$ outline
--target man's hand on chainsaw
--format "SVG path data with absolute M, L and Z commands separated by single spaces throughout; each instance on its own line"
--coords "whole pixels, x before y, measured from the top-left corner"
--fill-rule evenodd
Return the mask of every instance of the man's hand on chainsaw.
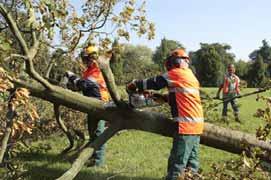
M 64 75 L 64 76 L 68 78 L 68 79 L 76 75 L 74 73 L 70 71 L 66 71 Z
M 126 85 L 126 90 L 129 94 L 132 93 L 136 92 L 137 90 L 136 81 L 138 80 L 135 79 L 133 80 Z
M 67 76 L 68 81 L 72 83 L 76 84 L 76 83 L 80 78 L 77 77 L 74 73 L 70 71 L 66 71 L 64 75 L 66 78 Z

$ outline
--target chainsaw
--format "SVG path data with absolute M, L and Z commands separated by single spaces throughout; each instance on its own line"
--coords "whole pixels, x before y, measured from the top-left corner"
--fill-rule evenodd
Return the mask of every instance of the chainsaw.
M 164 95 L 152 92 L 153 91 L 147 91 L 145 90 L 141 92 L 137 91 L 133 92 L 127 92 L 128 94 L 128 103 L 132 108 L 136 108 L 153 107 L 159 106 L 164 102 L 166 102 Z

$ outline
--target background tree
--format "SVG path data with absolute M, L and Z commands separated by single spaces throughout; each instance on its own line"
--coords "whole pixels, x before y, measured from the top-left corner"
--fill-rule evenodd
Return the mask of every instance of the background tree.
M 119 44 L 118 40 L 115 39 L 112 45 L 112 48 L 114 52 L 113 57 L 112 57 L 110 62 L 110 66 L 115 77 L 116 83 L 118 85 L 120 85 L 122 83 L 123 71 L 123 67 L 124 61 L 123 63 L 123 58 L 121 58 L 122 50 L 123 52 L 123 47 Z
M 202 86 L 216 86 L 221 82 L 227 65 L 234 62 L 234 56 L 233 54 L 228 52 L 229 51 L 231 47 L 229 45 L 225 44 L 213 43 L 214 44 L 201 43 L 201 47 L 198 51 L 191 53 L 190 53 L 192 61 L 192 65 L 195 69 L 196 75 L 198 78 Z
M 213 43 L 212 45 L 216 50 L 221 58 L 223 64 L 225 69 L 225 71 L 228 64 L 234 63 L 235 56 L 234 54 L 229 52 L 231 50 L 231 46 L 227 44 Z
M 127 82 L 132 80 L 133 79 L 143 79 L 154 75 L 158 73 L 158 68 L 152 61 L 152 51 L 149 47 L 139 45 L 137 46 L 126 44 L 121 55 L 122 61 L 124 62 L 123 65 L 123 72 L 125 75 L 123 78 L 122 76 L 123 82 Z
M 259 54 L 262 57 L 263 61 L 263 62 L 267 64 L 267 67 L 266 76 L 270 78 L 271 76 L 271 48 L 267 40 L 263 39 L 265 40 L 262 40 L 262 46 L 255 50 L 251 53 L 250 53 L 249 57 L 252 61 L 256 61 L 258 57 Z
M 265 40 L 262 40 L 262 46 L 255 50 L 251 53 L 250 52 L 249 57 L 251 60 L 255 60 L 257 59 L 257 55 L 261 55 L 263 59 L 264 62 L 267 63 L 271 62 L 271 48 L 267 40 L 263 39 Z
M 266 74 L 267 66 L 264 62 L 262 57 L 259 53 L 256 58 L 252 64 L 250 66 L 248 73 L 249 77 L 248 78 L 249 86 L 254 87 L 264 87 L 266 85 L 267 81 Z
M 242 79 L 247 81 L 248 79 L 248 72 L 250 63 L 242 60 L 240 60 L 235 63 L 236 74 Z
M 206 86 L 208 87 L 213 86 L 217 86 L 218 84 L 221 80 L 223 72 L 223 65 L 221 56 L 219 54 L 214 46 L 212 45 L 201 43 L 201 48 L 193 54 L 192 58 L 192 63 L 196 70 L 196 75 L 200 82 L 202 86 Z
M 173 40 L 169 40 L 165 38 L 164 37 L 161 41 L 160 45 L 157 47 L 155 51 L 152 60 L 153 58 L 153 62 L 159 66 L 160 70 L 165 70 L 164 63 L 165 60 L 168 56 L 171 51 L 177 48 L 184 48 L 184 46 L 180 43 L 177 41 Z

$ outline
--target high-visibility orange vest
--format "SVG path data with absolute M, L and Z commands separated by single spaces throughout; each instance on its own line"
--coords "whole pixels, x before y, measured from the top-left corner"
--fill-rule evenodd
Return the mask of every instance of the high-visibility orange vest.
M 199 90 L 199 83 L 195 76 L 189 68 L 174 68 L 163 75 L 168 83 L 169 93 L 175 93 L 176 101 L 176 108 L 178 112 L 178 116 L 172 118 L 179 123 L 179 134 L 189 134 L 193 135 L 202 134 L 204 125 L 203 109 L 202 108 Z
M 84 78 L 82 79 L 88 79 L 97 83 L 99 87 L 100 92 L 102 100 L 107 102 L 108 100 L 109 102 L 109 96 L 108 89 L 107 89 L 105 81 L 98 65 L 96 62 L 93 62 L 83 73 L 82 77 Z
M 223 88 L 223 93 L 226 94 L 231 93 L 235 93 L 239 94 L 240 90 L 239 87 L 239 81 L 240 81 L 238 77 L 239 76 L 237 76 L 234 74 L 232 74 L 230 78 L 229 75 L 225 75 L 224 79 Z M 234 86 L 231 88 L 235 91 L 233 92 L 229 92 L 229 87 L 230 85 Z M 231 78 L 233 78 L 233 83 L 231 79 Z

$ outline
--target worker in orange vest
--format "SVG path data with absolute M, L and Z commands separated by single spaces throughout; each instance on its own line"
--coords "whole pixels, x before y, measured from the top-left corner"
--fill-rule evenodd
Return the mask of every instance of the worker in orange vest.
M 223 104 L 222 119 L 225 121 L 227 121 L 227 111 L 228 103 L 231 103 L 234 113 L 235 119 L 238 122 L 240 122 L 239 113 L 239 108 L 238 108 L 236 99 L 235 99 L 228 101 L 228 100 L 233 98 L 236 96 L 240 95 L 239 83 L 240 81 L 239 77 L 235 74 L 235 68 L 233 64 L 229 64 L 227 67 L 227 72 L 224 77 L 223 82 L 219 87 L 217 94 L 217 98 L 219 99 L 220 93 L 223 88 L 223 100 L 224 100 Z
M 202 134 L 204 125 L 203 109 L 202 108 L 199 90 L 199 83 L 189 67 L 189 57 L 183 49 L 177 49 L 172 51 L 170 56 L 166 60 L 165 65 L 167 69 L 167 73 L 155 77 L 143 80 L 134 80 L 126 86 L 131 91 L 142 91 L 148 89 L 158 90 L 167 87 L 169 92 L 166 98 L 171 108 L 172 117 L 176 124 L 176 128 L 175 132 L 172 132 L 173 136 L 173 144 L 168 161 L 168 166 L 166 180 L 176 180 L 181 175 L 183 175 L 185 169 L 189 168 L 193 172 L 197 172 L 199 168 L 199 149 L 200 135 Z
M 83 95 L 96 98 L 105 102 L 109 102 L 109 95 L 104 78 L 103 77 L 97 62 L 98 56 L 98 48 L 92 45 L 91 45 L 83 49 L 81 53 L 81 57 L 83 62 L 86 66 L 86 70 L 82 74 L 82 78 L 77 77 L 71 72 L 66 72 L 66 76 L 68 77 L 69 81 L 69 86 L 73 89 L 79 90 L 83 92 Z M 94 140 L 104 131 L 105 127 L 105 121 L 97 119 L 88 115 L 87 119 L 89 135 L 90 137 L 90 141 Z M 93 155 L 87 165 L 92 166 L 100 166 L 104 164 L 105 158 L 105 145 L 103 145 L 93 153 Z

